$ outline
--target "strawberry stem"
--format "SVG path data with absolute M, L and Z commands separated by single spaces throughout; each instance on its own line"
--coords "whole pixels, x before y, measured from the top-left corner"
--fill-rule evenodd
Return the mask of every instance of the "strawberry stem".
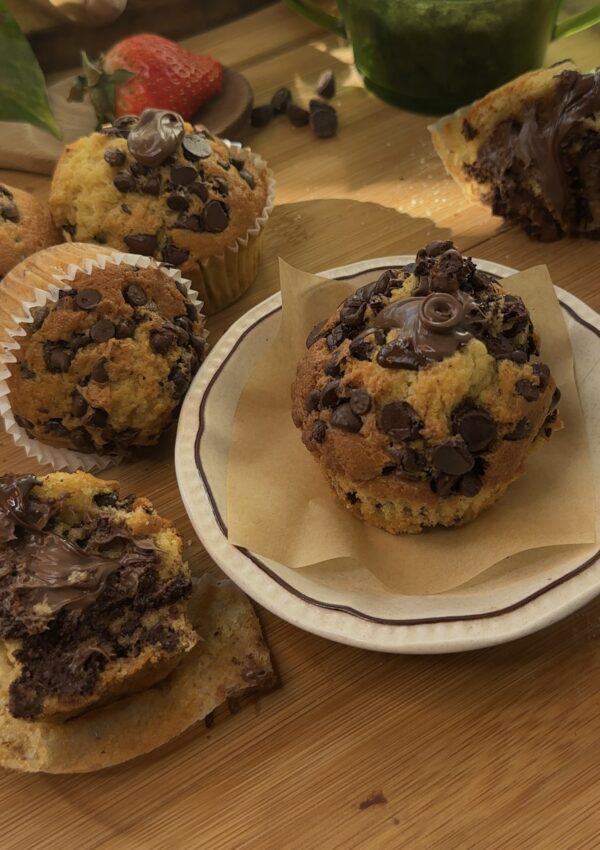
M 97 121 L 96 129 L 100 129 L 102 125 L 108 122 L 112 123 L 116 116 L 115 112 L 116 104 L 116 89 L 133 77 L 134 73 L 125 69 L 118 69 L 108 74 L 103 67 L 102 58 L 94 62 L 88 57 L 85 51 L 81 51 L 82 73 L 76 77 L 68 97 L 69 102 L 82 102 L 88 95 L 96 113 Z

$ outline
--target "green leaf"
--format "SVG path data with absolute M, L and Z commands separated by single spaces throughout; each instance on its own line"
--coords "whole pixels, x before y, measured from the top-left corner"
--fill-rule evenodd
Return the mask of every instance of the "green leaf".
M 62 132 L 52 112 L 48 101 L 43 73 L 29 44 L 15 20 L 8 11 L 4 0 L 0 0 L 0 120 L 29 123 L 51 133 L 57 138 L 61 138 Z

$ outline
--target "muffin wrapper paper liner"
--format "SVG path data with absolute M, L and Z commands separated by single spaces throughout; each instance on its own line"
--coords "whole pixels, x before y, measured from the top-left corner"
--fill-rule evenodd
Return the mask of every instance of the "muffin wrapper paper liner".
M 8 364 L 16 362 L 14 351 L 20 347 L 19 338 L 27 334 L 21 325 L 33 322 L 31 309 L 58 300 L 59 290 L 70 288 L 70 284 L 80 272 L 90 274 L 96 268 L 104 269 L 107 263 L 145 268 L 151 265 L 160 265 L 155 260 L 141 255 L 129 254 L 109 249 L 99 251 L 95 258 L 83 258 L 77 263 L 63 263 L 64 273 L 46 274 L 45 289 L 31 285 L 31 278 L 40 273 L 35 269 L 23 275 L 24 286 L 18 294 L 12 286 L 9 290 L 13 297 L 9 298 L 8 291 L 3 292 L 4 307 L 0 312 L 3 339 L 0 354 L 0 411 L 6 431 L 11 435 L 16 445 L 22 448 L 28 457 L 33 457 L 41 464 L 49 464 L 53 469 L 72 471 L 82 469 L 88 472 L 99 472 L 117 464 L 124 459 L 122 455 L 103 455 L 91 453 L 80 453 L 47 445 L 29 437 L 24 429 L 16 423 L 12 409 L 8 381 L 10 374 Z M 183 278 L 179 270 L 160 266 L 162 271 L 168 276 L 181 283 L 188 289 L 190 300 L 201 310 L 203 305 L 187 279 Z M 72 243 L 50 250 L 63 252 L 66 259 L 75 248 L 90 250 L 88 246 Z
M 312 579 L 345 591 L 430 595 L 460 587 L 485 571 L 542 569 L 577 544 L 590 557 L 596 537 L 595 487 L 584 419 L 575 381 L 571 345 L 559 303 L 546 268 L 541 265 L 503 280 L 507 290 L 522 297 L 541 336 L 542 360 L 548 364 L 563 395 L 559 407 L 565 427 L 527 457 L 525 476 L 513 483 L 503 497 L 471 523 L 457 528 L 428 530 L 419 535 L 391 535 L 357 519 L 337 501 L 320 468 L 303 444 L 291 418 L 290 389 L 308 332 L 320 320 L 329 316 L 354 289 L 379 275 L 357 281 L 325 279 L 301 272 L 280 261 L 283 306 L 280 329 L 269 352 L 255 367 L 241 393 L 234 420 L 228 467 L 227 508 L 229 542 L 292 568 L 305 568 Z

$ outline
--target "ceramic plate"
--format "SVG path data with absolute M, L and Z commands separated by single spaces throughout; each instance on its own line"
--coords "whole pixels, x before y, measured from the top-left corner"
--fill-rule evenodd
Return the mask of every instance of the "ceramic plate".
M 175 456 L 177 477 L 181 495 L 195 530 L 210 556 L 238 586 L 264 607 L 298 627 L 340 642 L 381 651 L 409 653 L 426 653 L 458 651 L 496 644 L 530 633 L 561 618 L 600 593 L 600 553 L 589 547 L 585 558 L 577 553 L 582 547 L 564 547 L 565 555 L 559 566 L 545 567 L 542 549 L 531 553 L 527 575 L 515 569 L 505 574 L 494 571 L 450 592 L 427 596 L 380 595 L 329 588 L 310 577 L 304 570 L 294 570 L 227 542 L 227 467 L 210 447 L 227 448 L 239 395 L 255 363 L 267 350 L 278 329 L 282 301 L 279 292 L 246 313 L 226 333 L 212 351 L 189 389 L 179 420 Z M 597 472 L 600 468 L 600 432 L 599 402 L 600 356 L 600 317 L 576 297 L 556 287 L 572 342 L 578 382 Z M 325 277 L 356 278 L 357 286 L 373 278 L 379 269 L 407 264 L 412 256 L 387 257 L 325 271 Z M 503 277 L 514 273 L 513 269 L 478 260 L 478 267 Z

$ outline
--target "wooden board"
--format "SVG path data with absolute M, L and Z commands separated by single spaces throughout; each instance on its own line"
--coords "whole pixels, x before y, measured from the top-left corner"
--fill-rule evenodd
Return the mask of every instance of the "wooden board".
M 344 647 L 302 632 L 263 611 L 261 615 L 282 679 L 282 688 L 231 717 L 223 710 L 213 730 L 193 729 L 161 751 L 129 765 L 87 777 L 24 777 L 0 773 L 1 848 L 261 848 L 591 848 L 598 845 L 600 772 L 596 741 L 600 736 L 600 600 L 549 629 L 505 646 L 446 657 L 396 657 Z M 237 54 L 260 102 L 284 83 L 307 95 L 322 68 L 335 67 L 339 82 L 353 83 L 338 94 L 341 128 L 338 139 L 319 141 L 282 120 L 246 138 L 272 164 L 278 178 L 278 206 L 271 221 L 260 278 L 243 300 L 210 321 L 212 341 L 241 313 L 275 289 L 277 255 L 311 270 L 385 254 L 410 252 L 428 239 L 451 236 L 464 251 L 521 268 L 546 261 L 556 281 L 600 309 L 600 244 L 568 240 L 543 246 L 500 224 L 483 209 L 465 201 L 445 175 L 430 146 L 424 118 L 393 110 L 358 87 L 345 46 L 319 33 L 311 44 L 306 24 L 280 5 L 249 19 L 189 42 L 201 51 L 218 42 L 230 64 Z M 118 473 L 125 489 L 146 494 L 181 527 L 193 569 L 215 568 L 192 532 L 175 487 L 171 436 L 149 460 L 123 466 Z M 586 67 L 599 56 L 600 36 L 596 32 L 571 38 L 567 50 Z M 37 468 L 2 436 L 0 443 L 0 470 Z M 45 195 L 48 181 L 32 175 L 0 173 L 1 179 Z M 551 60 L 564 56 L 566 45 L 552 47 Z

